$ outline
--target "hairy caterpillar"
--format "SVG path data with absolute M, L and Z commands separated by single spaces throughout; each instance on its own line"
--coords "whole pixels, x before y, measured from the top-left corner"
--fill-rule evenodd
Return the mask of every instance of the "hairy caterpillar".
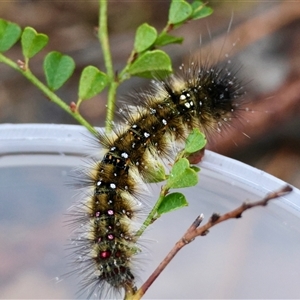
M 120 110 L 124 121 L 122 125 L 111 135 L 99 134 L 98 138 L 99 142 L 104 149 L 103 159 L 94 162 L 94 166 L 86 172 L 86 179 L 91 191 L 78 207 L 74 215 L 74 221 L 80 224 L 73 242 L 75 249 L 73 256 L 78 266 L 75 271 L 82 275 L 82 286 L 84 290 L 89 290 L 88 298 L 96 291 L 102 297 L 108 287 L 118 291 L 130 289 L 135 286 L 135 277 L 132 267 L 132 260 L 138 251 L 136 230 L 133 225 L 133 220 L 140 209 L 139 188 L 140 184 L 151 181 L 153 174 L 148 170 L 162 158 L 172 155 L 172 148 L 175 143 L 184 141 L 190 131 L 194 128 L 199 128 L 202 132 L 209 133 L 220 130 L 221 126 L 231 121 L 236 115 L 240 109 L 244 93 L 242 85 L 232 72 L 223 67 L 212 67 L 206 64 L 197 66 L 193 65 L 189 69 L 182 68 L 182 76 L 172 76 L 167 79 L 155 82 L 153 90 L 136 96 L 139 101 L 135 109 L 130 106 Z

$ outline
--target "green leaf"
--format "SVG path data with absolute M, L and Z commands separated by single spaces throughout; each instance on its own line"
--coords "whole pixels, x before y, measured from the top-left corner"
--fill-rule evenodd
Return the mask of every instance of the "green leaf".
M 86 100 L 91 98 L 101 92 L 105 87 L 108 83 L 108 79 L 106 74 L 100 71 L 100 70 L 93 66 L 88 66 L 86 67 L 85 67 L 81 74 L 79 85 L 79 89 L 78 96 L 81 100 Z
M 208 16 L 212 14 L 213 13 L 213 9 L 209 7 L 205 6 L 205 4 L 201 1 L 199 1 L 195 0 L 191 5 L 193 10 L 191 18 L 194 20 L 197 19 L 203 18 Z
M 174 193 L 168 194 L 162 201 L 159 206 L 157 210 L 157 213 L 160 215 L 164 213 L 167 213 L 183 207 L 188 206 L 188 203 L 184 195 L 180 193 L 176 192 Z
M 203 133 L 201 133 L 199 129 L 193 129 L 192 131 L 187 138 L 185 143 L 186 143 L 184 152 L 189 154 L 196 152 L 199 150 L 203 149 L 206 144 L 206 139 Z
M 157 38 L 155 42 L 155 45 L 158 46 L 164 46 L 170 44 L 174 44 L 176 43 L 181 44 L 183 42 L 183 38 L 182 37 L 178 37 L 170 35 L 166 34 L 168 33 L 162 32 Z
M 44 48 L 47 44 L 49 39 L 47 35 L 38 33 L 37 34 L 36 30 L 30 27 L 26 27 L 23 31 L 21 38 L 22 51 L 25 58 L 29 59 L 35 55 Z
M 153 78 L 153 74 L 158 75 L 156 76 L 163 75 L 167 75 L 172 73 L 172 68 L 171 61 L 168 55 L 164 52 L 160 50 L 156 50 L 152 51 L 148 51 L 139 56 L 128 68 L 128 73 L 134 76 L 144 77 L 149 78 Z
M 190 168 L 194 170 L 194 171 L 198 173 L 199 172 L 202 170 L 198 167 L 196 166 L 190 166 Z
M 181 23 L 187 20 L 191 15 L 193 11 L 193 10 L 190 4 L 183 0 L 172 0 L 172 2 L 170 6 L 168 21 L 168 24 L 173 24 L 173 25 Z
M 70 77 L 75 69 L 75 65 L 74 61 L 71 57 L 55 51 L 48 53 L 44 60 L 44 62 L 43 66 L 46 77 L 47 83 L 50 89 L 55 90 L 59 89 Z
M 137 28 L 134 45 L 134 50 L 139 53 L 140 52 L 142 52 L 151 47 L 154 43 L 157 37 L 157 32 L 155 28 L 151 26 L 146 23 L 145 23 L 141 25 Z
M 196 172 L 192 169 L 190 167 L 189 161 L 185 158 L 181 158 L 174 164 L 169 176 L 166 186 L 168 189 L 173 188 L 182 188 L 186 187 L 195 186 L 198 182 L 198 176 Z
M 0 20 L 0 52 L 4 52 L 8 50 L 17 42 L 20 37 L 21 33 L 21 29 L 17 24 L 1 19 Z

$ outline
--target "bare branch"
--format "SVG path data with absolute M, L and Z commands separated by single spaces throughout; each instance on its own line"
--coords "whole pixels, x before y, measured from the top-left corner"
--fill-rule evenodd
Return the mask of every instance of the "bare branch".
M 203 236 L 208 233 L 210 228 L 224 221 L 234 218 L 240 218 L 243 212 L 251 208 L 259 206 L 266 206 L 270 200 L 275 199 L 284 195 L 292 191 L 292 186 L 287 185 L 276 191 L 272 192 L 268 194 L 262 199 L 258 201 L 250 203 L 244 203 L 239 207 L 229 212 L 222 215 L 216 214 L 218 213 L 213 213 L 207 223 L 200 227 L 199 227 L 204 217 L 202 214 L 196 218 L 196 219 L 191 225 L 183 236 L 174 246 L 173 248 L 150 276 L 148 279 L 134 295 L 131 299 L 140 299 L 146 292 L 155 280 L 166 267 L 174 257 L 183 247 L 191 242 L 198 236 Z
M 258 201 L 250 203 L 244 203 L 239 207 L 229 212 L 222 215 L 218 215 L 214 213 L 206 224 L 195 230 L 191 235 L 186 237 L 188 239 L 193 239 L 197 236 L 202 236 L 207 234 L 209 229 L 214 226 L 224 221 L 234 218 L 241 218 L 243 212 L 251 208 L 259 206 L 266 206 L 270 200 L 275 199 L 284 195 L 292 191 L 292 187 L 288 185 L 284 186 L 284 187 L 277 191 L 272 192 L 268 194 L 262 199 Z

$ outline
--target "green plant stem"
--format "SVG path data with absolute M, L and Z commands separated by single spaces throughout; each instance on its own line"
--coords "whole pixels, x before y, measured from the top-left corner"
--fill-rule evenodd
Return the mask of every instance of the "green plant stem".
M 113 81 L 112 81 L 109 86 L 108 96 L 107 105 L 107 110 L 105 126 L 107 132 L 109 132 L 112 130 L 113 126 L 113 122 L 115 111 L 116 93 L 117 89 L 119 85 L 119 82 Z
M 36 77 L 34 76 L 30 70 L 31 69 L 26 68 L 22 69 L 18 64 L 6 57 L 1 53 L 0 54 L 0 62 L 2 62 L 19 72 L 25 77 L 40 90 L 45 94 L 48 99 L 56 104 L 73 117 L 82 125 L 88 129 L 92 134 L 97 135 L 97 133 L 96 129 L 83 118 L 78 111 L 72 111 L 69 105 L 68 105 L 60 98 L 54 93 L 44 84 Z
M 107 0 L 99 0 L 99 5 L 100 9 L 99 16 L 99 28 L 98 33 L 99 41 L 100 41 L 103 53 L 104 61 L 106 69 L 107 75 L 112 79 L 114 78 L 114 74 L 111 55 L 108 37 L 107 18 Z
M 137 236 L 141 236 L 147 227 L 156 220 L 157 216 L 156 217 L 158 207 L 159 207 L 164 198 L 167 194 L 169 190 L 166 183 L 166 185 L 162 186 L 160 194 L 158 199 L 153 207 L 151 211 L 148 215 L 146 219 L 143 223 L 141 227 L 137 232 Z
M 137 236 L 141 236 L 147 227 L 155 221 L 159 216 L 155 215 L 157 214 L 157 210 L 164 198 L 168 193 L 170 189 L 170 187 L 167 182 L 163 187 L 162 185 L 161 191 L 159 197 L 151 211 L 143 223 L 141 227 L 137 232 Z M 174 164 L 180 159 L 186 156 L 186 152 L 183 150 L 176 155 L 175 161 L 174 159 Z
M 109 78 L 110 83 L 108 87 L 107 113 L 106 116 L 106 132 L 110 132 L 112 128 L 112 123 L 114 115 L 115 107 L 116 95 L 116 91 L 119 84 L 115 77 L 113 67 L 111 54 L 108 36 L 107 19 L 107 0 L 99 0 L 99 6 L 100 10 L 99 15 L 99 24 L 98 37 L 102 48 L 105 66 L 106 68 L 106 72 Z

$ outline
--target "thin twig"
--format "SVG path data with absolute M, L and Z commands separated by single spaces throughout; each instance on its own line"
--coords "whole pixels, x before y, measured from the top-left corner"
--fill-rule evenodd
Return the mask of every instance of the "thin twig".
M 202 214 L 196 218 L 196 219 L 191 225 L 183 236 L 174 246 L 173 248 L 150 276 L 148 279 L 134 295 L 131 299 L 140 299 L 146 292 L 151 285 L 179 251 L 181 249 L 186 245 L 193 241 L 197 236 L 203 236 L 208 233 L 210 228 L 224 221 L 234 218 L 240 218 L 243 212 L 251 208 L 259 206 L 266 206 L 270 200 L 275 199 L 284 195 L 292 191 L 292 186 L 287 185 L 276 191 L 272 192 L 268 194 L 262 199 L 258 201 L 250 203 L 244 203 L 239 207 L 225 214 L 221 215 L 214 213 L 210 218 L 207 223 L 200 227 L 199 227 L 203 219 L 204 218 Z
M 96 135 L 97 133 L 96 129 L 87 121 L 83 118 L 81 114 L 75 109 L 74 109 L 72 104 L 68 105 L 56 94 L 33 74 L 29 68 L 25 66 L 23 62 L 19 61 L 16 63 L 1 53 L 0 54 L 0 62 L 1 62 L 9 66 L 13 69 L 19 72 L 34 85 L 51 101 L 57 105 L 69 114 L 74 118 L 82 125 L 88 129 L 92 134 Z
M 108 34 L 107 10 L 108 3 L 107 0 L 99 0 L 99 6 L 100 10 L 99 17 L 99 22 L 98 37 L 102 48 L 104 61 L 106 67 L 107 75 L 109 79 L 108 94 L 107 106 L 106 123 L 106 132 L 110 132 L 112 128 L 112 123 L 114 115 L 115 109 L 116 91 L 119 84 L 117 80 L 115 80 L 115 76 L 113 66 L 109 41 Z

